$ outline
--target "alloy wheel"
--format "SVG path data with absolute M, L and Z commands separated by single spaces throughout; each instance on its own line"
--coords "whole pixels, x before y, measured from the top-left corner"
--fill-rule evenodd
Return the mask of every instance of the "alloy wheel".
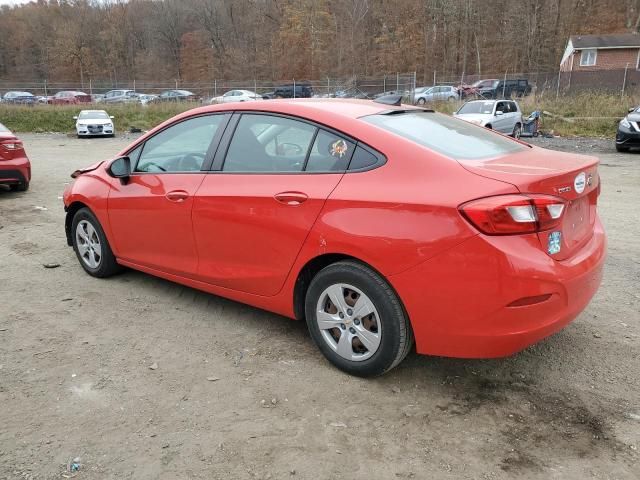
M 92 224 L 86 220 L 81 220 L 76 227 L 76 243 L 79 255 L 84 263 L 90 268 L 95 269 L 99 267 L 102 260 L 102 248 L 99 237 L 96 230 Z

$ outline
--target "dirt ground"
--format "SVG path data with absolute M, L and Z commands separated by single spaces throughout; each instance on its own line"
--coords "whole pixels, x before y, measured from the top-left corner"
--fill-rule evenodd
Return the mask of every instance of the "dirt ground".
M 303 324 L 133 271 L 105 281 L 85 275 L 64 239 L 61 194 L 72 170 L 116 154 L 131 138 L 78 140 L 61 134 L 21 135 L 34 165 L 32 187 L 27 193 L 0 192 L 0 478 L 57 479 L 73 476 L 84 479 L 392 479 L 396 478 L 469 479 L 623 479 L 640 478 L 640 220 L 640 154 L 616 154 L 609 140 L 536 139 L 542 146 L 599 155 L 603 188 L 599 209 L 609 235 L 609 250 L 604 284 L 586 311 L 564 331 L 511 358 L 487 361 L 458 360 L 410 355 L 401 366 L 380 379 L 366 380 L 350 377 L 331 367 L 314 347 Z M 80 471 L 67 473 L 68 463 L 79 456 Z M 60 263 L 60 268 L 45 269 L 46 263 Z

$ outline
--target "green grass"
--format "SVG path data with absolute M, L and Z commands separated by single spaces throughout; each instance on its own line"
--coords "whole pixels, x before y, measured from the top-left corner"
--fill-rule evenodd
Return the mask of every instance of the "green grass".
M 556 99 L 554 93 L 537 96 L 530 96 L 519 101 L 524 115 L 528 116 L 534 110 L 546 111 L 559 116 L 555 118 L 543 114 L 541 130 L 563 136 L 581 136 L 614 137 L 617 123 L 626 114 L 629 107 L 637 105 L 638 99 L 633 97 L 607 94 L 585 93 Z M 39 105 L 34 107 L 13 106 L 0 104 L 0 122 L 15 132 L 73 132 L 75 122 L 72 118 L 84 107 Z M 134 127 L 147 130 L 179 113 L 199 105 L 193 104 L 158 104 L 145 107 L 138 105 L 118 105 L 108 106 L 99 104 L 88 108 L 104 108 L 113 116 L 117 132 L 122 132 Z M 461 106 L 456 102 L 444 102 L 429 106 L 439 111 L 451 114 Z
M 172 103 L 145 106 L 137 105 L 116 105 L 68 106 L 37 105 L 33 107 L 6 105 L 0 105 L 0 122 L 15 133 L 30 132 L 40 133 L 47 132 L 75 132 L 75 122 L 73 118 L 80 110 L 88 108 L 105 109 L 109 114 L 114 116 L 115 127 L 117 132 L 122 132 L 134 127 L 147 130 L 176 115 L 199 105 L 182 103 L 178 104 Z

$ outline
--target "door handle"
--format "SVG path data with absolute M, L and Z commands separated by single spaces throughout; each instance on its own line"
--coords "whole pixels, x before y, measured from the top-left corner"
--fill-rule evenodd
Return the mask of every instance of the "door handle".
M 291 191 L 287 192 L 282 192 L 273 196 L 277 201 L 286 205 L 294 206 L 299 205 L 306 201 L 308 197 L 305 193 L 299 192 L 294 192 Z
M 170 201 L 175 202 L 182 202 L 188 198 L 189 196 L 188 192 L 181 190 L 174 190 L 176 191 L 171 191 L 167 193 L 166 193 L 165 197 Z

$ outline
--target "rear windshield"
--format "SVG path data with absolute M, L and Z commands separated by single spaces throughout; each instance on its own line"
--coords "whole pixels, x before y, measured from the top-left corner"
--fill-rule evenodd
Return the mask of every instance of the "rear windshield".
M 458 114 L 492 114 L 493 108 L 495 102 L 491 101 L 476 101 L 474 102 L 470 102 L 465 104 L 459 109 Z
M 443 114 L 420 111 L 406 111 L 405 113 L 381 114 L 366 116 L 361 119 L 453 159 L 468 160 L 477 160 L 496 157 L 525 150 L 527 147 L 512 140 L 478 126 L 469 123 Z

